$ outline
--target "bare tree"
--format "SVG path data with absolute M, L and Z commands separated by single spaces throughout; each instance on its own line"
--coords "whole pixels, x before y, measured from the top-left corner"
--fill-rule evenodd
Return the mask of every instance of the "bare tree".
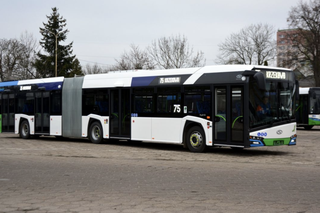
M 193 49 L 189 47 L 188 41 L 186 37 L 177 36 L 175 37 L 173 36 L 168 38 L 164 37 L 152 42 L 151 46 L 147 48 L 150 57 L 154 62 L 157 67 L 166 69 L 175 68 L 195 67 L 200 66 L 205 66 L 205 61 L 203 52 L 199 51 L 194 54 Z
M 274 59 L 276 55 L 276 42 L 273 38 L 275 32 L 274 27 L 267 24 L 260 24 L 253 24 L 245 28 L 241 29 L 239 33 L 234 33 L 229 36 L 224 42 L 219 45 L 219 49 L 221 53 L 217 59 L 217 63 L 228 64 L 253 64 L 262 65 L 267 63 Z
M 315 84 L 318 88 L 320 85 L 320 0 L 310 0 L 309 3 L 300 1 L 297 6 L 291 8 L 288 19 L 287 20 L 290 28 L 295 30 L 295 33 L 288 33 L 287 36 L 290 41 L 298 53 L 292 58 L 304 63 L 309 63 L 311 68 L 313 71 L 315 79 Z M 302 58 L 298 58 L 302 56 Z
M 153 63 L 149 57 L 146 51 L 142 51 L 139 47 L 133 44 L 129 47 L 132 49 L 127 53 L 128 52 L 124 52 L 122 56 L 121 55 L 120 60 L 116 60 L 117 64 L 111 68 L 114 70 L 129 70 L 144 69 L 151 70 L 149 69 L 154 69 L 155 67 Z
M 40 76 L 37 76 L 36 70 L 33 64 L 35 62 L 36 56 L 36 52 L 38 51 L 39 47 L 38 41 L 34 38 L 32 34 L 27 32 L 24 32 L 20 37 L 20 42 L 23 47 L 22 58 L 20 62 L 20 66 L 19 79 L 23 79 L 36 78 Z
M 22 34 L 20 40 L 14 39 L 0 39 L 0 81 L 17 80 L 31 78 L 36 77 L 35 70 L 32 65 L 34 61 L 35 52 L 37 47 L 36 42 L 32 35 L 27 33 Z
M 92 65 L 92 66 L 89 64 L 87 64 L 84 70 L 85 75 L 89 74 L 93 74 L 106 73 L 107 71 L 102 68 L 102 67 L 97 64 Z
M 0 49 L 1 47 L 0 54 L 1 61 L 0 69 L 1 75 L 0 73 L 1 79 L 1 81 L 14 80 L 14 73 L 16 69 L 17 69 L 19 65 L 19 61 L 21 60 L 21 53 L 22 49 L 20 44 L 18 40 L 14 39 L 8 39 L 10 40 L 2 39 L 0 43 Z

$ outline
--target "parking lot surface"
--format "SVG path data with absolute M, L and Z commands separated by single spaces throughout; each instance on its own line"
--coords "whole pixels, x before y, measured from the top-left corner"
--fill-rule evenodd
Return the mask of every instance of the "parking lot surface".
M 83 139 L 70 139 L 60 140 L 53 137 L 41 137 L 37 139 L 24 140 L 13 134 L 0 134 L 0 213 L 6 212 L 28 212 L 32 213 L 49 212 L 57 213 L 64 212 L 278 212 L 315 213 L 320 211 L 320 128 L 315 128 L 307 131 L 298 128 L 298 138 L 296 146 L 285 146 L 254 148 L 239 150 L 235 150 L 228 148 L 211 148 L 205 153 L 192 153 L 180 146 L 175 145 L 144 143 L 120 141 L 97 145 Z

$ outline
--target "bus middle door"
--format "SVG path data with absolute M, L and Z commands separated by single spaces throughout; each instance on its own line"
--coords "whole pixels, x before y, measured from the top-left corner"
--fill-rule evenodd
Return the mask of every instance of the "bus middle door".
M 119 138 L 130 139 L 131 129 L 130 103 L 130 89 L 112 89 L 110 94 L 111 99 L 110 104 L 111 104 L 110 111 L 110 137 L 113 138 Z

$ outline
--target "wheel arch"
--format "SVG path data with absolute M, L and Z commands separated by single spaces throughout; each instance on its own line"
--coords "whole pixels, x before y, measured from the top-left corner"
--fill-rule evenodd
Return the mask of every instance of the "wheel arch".
M 198 122 L 194 121 L 187 120 L 184 126 L 183 135 L 183 147 L 186 148 L 187 148 L 186 139 L 187 141 L 187 134 L 190 129 L 195 126 L 197 126 L 201 128 L 203 128 L 201 129 L 205 132 L 204 133 L 206 137 L 206 132 L 204 130 L 206 129 L 204 129 L 202 124 Z
M 89 122 L 88 120 L 87 133 L 87 137 L 89 137 L 89 131 L 92 123 L 97 122 L 99 122 L 102 128 L 103 125 L 100 119 L 90 117 Z M 102 130 L 103 132 L 103 127 Z
M 30 123 L 28 119 L 26 118 L 20 117 L 18 123 L 18 127 L 17 132 L 18 130 L 17 134 L 20 134 L 20 131 L 21 125 L 23 121 L 27 121 L 29 125 L 30 128 Z

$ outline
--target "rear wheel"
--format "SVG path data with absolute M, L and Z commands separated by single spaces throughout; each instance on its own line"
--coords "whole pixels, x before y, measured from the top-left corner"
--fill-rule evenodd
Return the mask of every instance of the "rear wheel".
M 30 131 L 29 124 L 27 120 L 23 120 L 20 125 L 20 137 L 24 139 L 29 139 L 30 137 Z
M 92 143 L 94 143 L 98 144 L 102 143 L 103 139 L 103 133 L 102 128 L 100 123 L 96 121 L 97 122 L 93 122 L 90 126 L 89 131 L 89 138 Z
M 198 126 L 191 127 L 187 134 L 186 143 L 189 150 L 193 152 L 204 152 L 206 148 L 205 136 L 204 132 L 202 128 Z

